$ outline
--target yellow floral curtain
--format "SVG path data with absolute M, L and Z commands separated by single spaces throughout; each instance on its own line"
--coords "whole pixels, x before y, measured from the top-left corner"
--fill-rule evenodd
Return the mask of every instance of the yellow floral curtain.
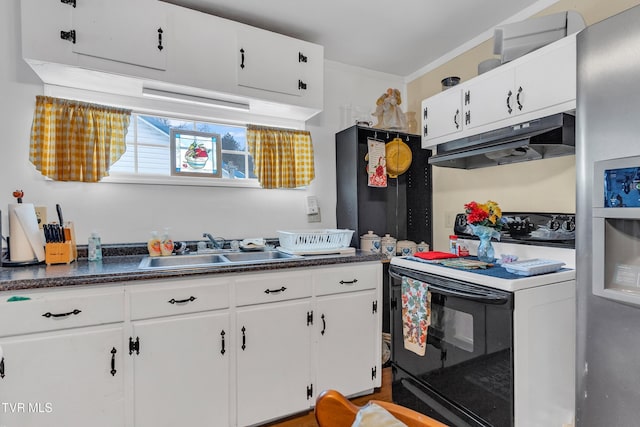
M 129 110 L 45 96 L 37 96 L 31 135 L 29 159 L 43 175 L 57 181 L 71 181 L 96 182 L 108 175 L 109 167 L 118 160 L 126 150 L 125 140 L 131 114 Z
M 314 159 L 313 147 L 310 132 L 297 130 L 270 128 L 248 125 L 247 130 L 247 143 L 254 162 L 254 172 L 263 188 L 295 188 L 308 185 L 315 178 Z

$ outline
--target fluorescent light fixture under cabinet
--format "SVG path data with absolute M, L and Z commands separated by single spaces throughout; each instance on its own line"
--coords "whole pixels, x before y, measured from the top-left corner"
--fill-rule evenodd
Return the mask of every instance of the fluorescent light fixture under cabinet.
M 249 111 L 250 107 L 247 103 L 236 102 L 205 97 L 160 90 L 147 88 L 143 88 L 142 93 L 143 97 L 188 103 L 228 109 Z

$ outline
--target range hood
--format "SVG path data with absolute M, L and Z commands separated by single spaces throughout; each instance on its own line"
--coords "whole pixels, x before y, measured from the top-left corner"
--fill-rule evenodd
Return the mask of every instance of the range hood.
M 560 113 L 554 115 L 464 138 L 440 144 L 436 148 L 436 154 L 427 161 L 435 166 L 465 169 L 472 169 L 526 161 L 570 155 L 575 154 L 575 117 L 567 113 Z

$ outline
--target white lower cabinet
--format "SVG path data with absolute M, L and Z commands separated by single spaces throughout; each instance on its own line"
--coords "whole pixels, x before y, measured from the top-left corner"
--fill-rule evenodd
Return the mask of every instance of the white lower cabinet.
M 122 326 L 62 331 L 0 339 L 4 357 L 3 375 L 0 373 L 0 425 L 10 427 L 54 426 L 77 427 L 95 426 L 100 427 L 123 426 L 125 419 L 123 353 Z
M 377 301 L 375 289 L 343 295 L 335 295 L 319 298 L 315 315 L 315 328 L 318 345 L 317 354 L 317 391 L 335 389 L 348 396 L 372 389 L 381 382 L 377 379 L 381 376 L 380 367 L 379 348 L 380 338 L 376 336 L 377 308 L 372 307 Z
M 289 301 L 282 303 L 263 304 L 237 310 L 236 348 L 237 358 L 237 420 L 239 426 L 247 426 L 308 409 L 312 395 L 310 374 L 311 324 L 307 324 L 307 313 L 311 313 L 310 299 L 306 299 L 299 301 Z
M 229 313 L 208 312 L 171 318 L 164 318 L 134 322 L 132 330 L 139 348 L 133 352 L 134 422 L 135 427 L 153 427 L 186 425 L 193 426 L 229 426 L 229 355 L 226 343 L 229 326 Z
M 0 425 L 10 427 L 66 426 L 73 427 L 93 426 L 108 427 L 125 425 L 125 382 L 123 324 L 123 291 L 90 290 L 81 292 L 50 291 L 1 294 L 0 310 Z
M 380 385 L 381 301 L 382 266 L 377 261 L 309 269 L 299 268 L 252 274 L 223 275 L 54 290 L 35 290 L 22 293 L 0 292 L 0 426 L 15 427 L 63 426 L 68 427 L 156 427 L 186 425 L 195 427 L 256 425 L 311 409 L 319 392 L 332 387 L 347 395 L 363 394 Z M 17 302 L 7 302 L 14 296 L 22 296 Z
M 132 361 L 133 389 L 133 426 L 138 427 L 171 427 L 179 425 L 200 426 L 229 426 L 230 349 L 228 344 L 230 328 L 229 315 L 229 279 L 183 279 L 130 288 L 129 294 L 131 318 L 128 354 Z
M 317 393 L 327 389 L 335 389 L 348 396 L 363 393 L 381 385 L 381 321 L 382 299 L 381 295 L 382 265 L 378 264 L 359 264 L 317 269 L 313 271 L 314 292 L 316 299 L 314 340 L 317 346 L 315 352 Z

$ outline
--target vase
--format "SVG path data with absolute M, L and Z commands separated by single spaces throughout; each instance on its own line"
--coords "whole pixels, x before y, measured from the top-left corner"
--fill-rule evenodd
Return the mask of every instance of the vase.
M 480 240 L 477 252 L 477 257 L 479 261 L 490 263 L 495 262 L 495 252 L 491 241 L 492 237 L 499 239 L 500 233 L 493 228 L 480 225 L 470 225 L 474 235 L 476 235 Z

